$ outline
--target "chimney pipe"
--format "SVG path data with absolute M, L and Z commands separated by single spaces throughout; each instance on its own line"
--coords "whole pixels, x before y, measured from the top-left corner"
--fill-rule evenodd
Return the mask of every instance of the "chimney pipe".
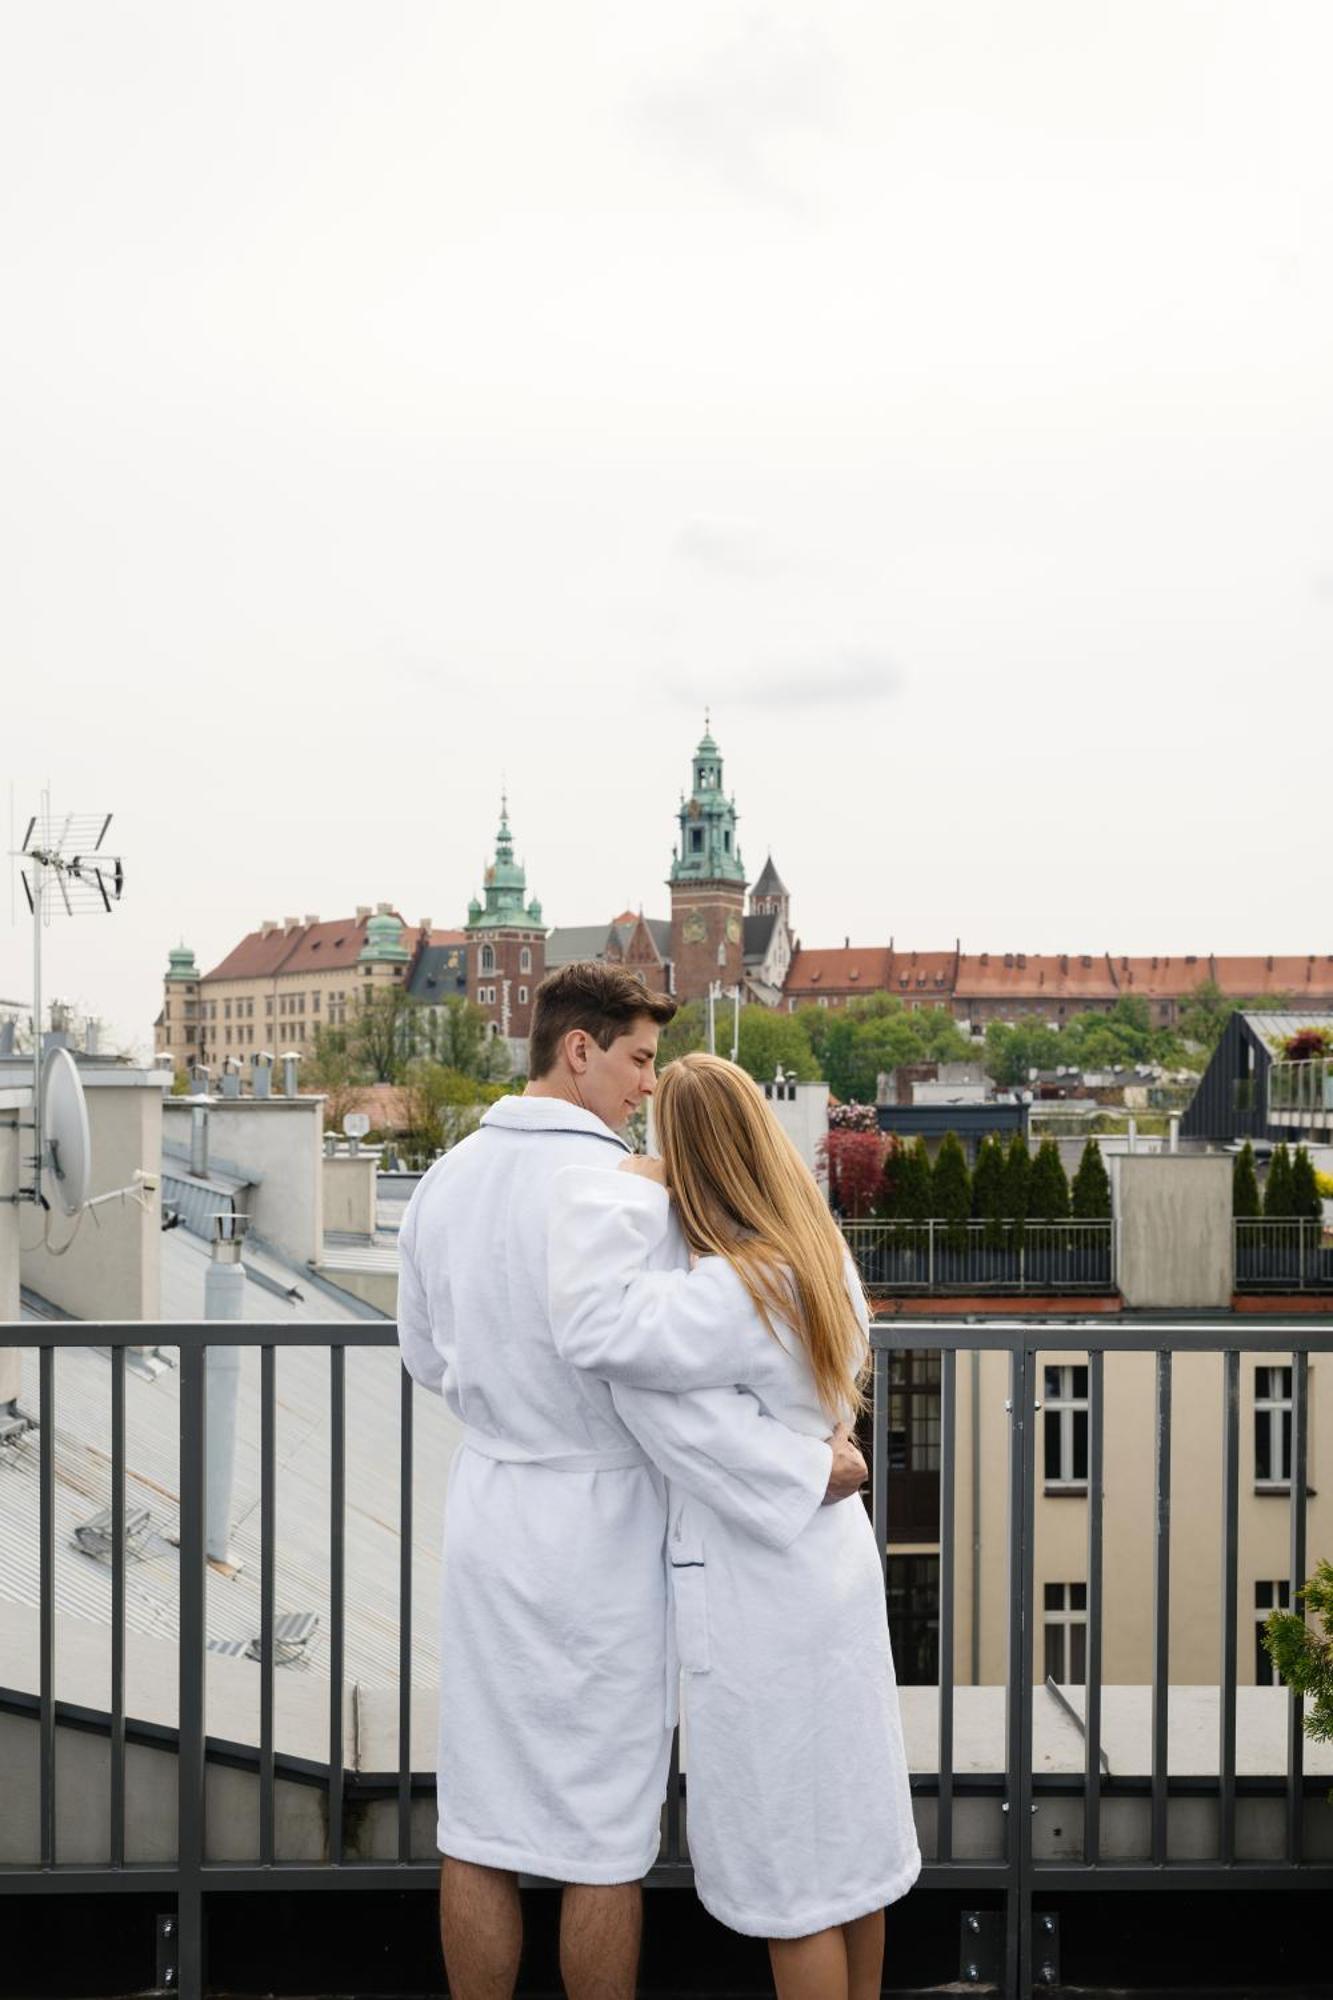
M 272 1054 L 266 1051 L 257 1051 L 250 1057 L 252 1096 L 256 1099 L 268 1099 L 271 1094 L 273 1059 Z
M 298 1094 L 297 1077 L 301 1059 L 299 1051 L 288 1051 L 282 1055 L 283 1093 L 289 1097 L 294 1097 Z
M 211 1069 L 207 1063 L 197 1062 L 190 1066 L 189 1077 L 189 1094 L 208 1096 L 211 1079 Z
M 206 1433 L 205 1444 L 206 1554 L 211 1561 L 239 1567 L 228 1546 L 234 1477 L 236 1420 L 241 1360 L 240 1348 L 234 1345 L 209 1346 L 206 1352 Z M 205 1285 L 205 1318 L 210 1321 L 238 1321 L 242 1319 L 246 1278 L 240 1252 L 247 1224 L 246 1216 L 225 1212 L 214 1215 L 214 1234 Z
M 11 1017 L 0 1022 L 0 1056 L 11 1056 L 15 1053 L 16 1021 Z
M 222 1075 L 220 1079 L 219 1094 L 223 1099 L 239 1099 L 241 1092 L 240 1062 L 233 1055 L 224 1058 Z
M 207 1105 L 201 1104 L 194 1107 L 191 1114 L 190 1157 L 190 1171 L 192 1176 L 206 1179 L 208 1172 L 209 1140 L 209 1113 Z
M 99 1054 L 100 1022 L 95 1018 L 89 1018 L 85 1025 L 85 1053 L 91 1056 Z

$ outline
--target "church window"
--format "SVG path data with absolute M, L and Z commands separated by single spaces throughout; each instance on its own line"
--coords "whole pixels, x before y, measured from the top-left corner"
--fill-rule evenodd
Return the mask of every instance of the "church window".
M 528 974 L 531 970 L 531 952 L 529 947 L 523 947 L 520 952 L 519 971 Z
M 724 842 L 724 849 L 729 853 L 731 846 L 731 835 L 729 830 L 724 830 L 723 838 Z
M 691 852 L 696 853 L 702 852 L 703 846 L 703 830 L 699 828 L 691 828 L 690 835 Z
M 493 947 L 488 944 L 481 948 L 479 972 L 485 974 L 495 971 L 495 956 Z
M 529 995 L 527 986 L 521 985 L 518 990 L 518 996 L 519 1004 L 524 1005 L 527 1003 Z

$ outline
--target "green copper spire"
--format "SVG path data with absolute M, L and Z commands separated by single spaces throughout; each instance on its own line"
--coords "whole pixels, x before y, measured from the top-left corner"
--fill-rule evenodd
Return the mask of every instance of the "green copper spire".
M 737 817 L 734 800 L 726 797 L 723 788 L 723 761 L 716 741 L 712 738 L 707 715 L 705 731 L 693 755 L 693 791 L 687 800 L 683 798 L 679 814 L 680 839 L 668 880 L 673 884 L 688 882 L 745 882 L 745 871 L 736 836 Z
M 387 913 L 379 913 L 367 919 L 365 940 L 358 956 L 358 963 L 401 963 L 409 960 L 410 954 L 402 942 L 403 922 L 400 917 Z
M 513 838 L 509 823 L 506 796 L 502 794 L 501 815 L 496 837 L 495 860 L 486 868 L 483 888 L 484 904 L 474 897 L 469 905 L 467 929 L 472 930 L 501 929 L 544 930 L 540 901 L 534 898 L 525 902 L 526 880 L 524 867 L 514 859 Z
M 192 949 L 184 945 L 183 941 L 178 947 L 169 950 L 169 966 L 167 979 L 196 980 L 198 975 L 194 954 Z

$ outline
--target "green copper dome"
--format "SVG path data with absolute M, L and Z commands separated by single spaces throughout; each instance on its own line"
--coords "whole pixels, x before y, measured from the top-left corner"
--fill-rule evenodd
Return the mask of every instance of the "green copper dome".
M 358 957 L 358 963 L 404 963 L 411 956 L 402 942 L 403 921 L 394 914 L 375 914 L 367 920 L 365 941 Z
M 707 729 L 694 754 L 692 792 L 679 808 L 680 840 L 671 867 L 668 883 L 719 882 L 744 884 L 746 878 L 736 832 L 737 818 L 734 801 L 726 796 L 723 787 L 723 761 L 716 743 Z
M 193 950 L 183 944 L 169 951 L 168 979 L 195 980 L 198 976 Z
M 484 904 L 474 897 L 469 906 L 467 930 L 471 931 L 500 929 L 544 931 L 541 904 L 536 898 L 526 901 L 526 875 L 522 864 L 514 860 L 513 839 L 507 812 L 507 799 L 502 798 L 501 816 L 496 838 L 495 860 L 486 868 L 483 886 Z

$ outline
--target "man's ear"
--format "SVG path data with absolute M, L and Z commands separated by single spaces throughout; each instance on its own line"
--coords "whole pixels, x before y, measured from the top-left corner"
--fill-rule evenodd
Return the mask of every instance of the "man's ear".
M 587 1036 L 585 1031 L 577 1029 L 571 1031 L 565 1038 L 564 1044 L 566 1059 L 570 1067 L 576 1074 L 581 1072 L 587 1067 Z

